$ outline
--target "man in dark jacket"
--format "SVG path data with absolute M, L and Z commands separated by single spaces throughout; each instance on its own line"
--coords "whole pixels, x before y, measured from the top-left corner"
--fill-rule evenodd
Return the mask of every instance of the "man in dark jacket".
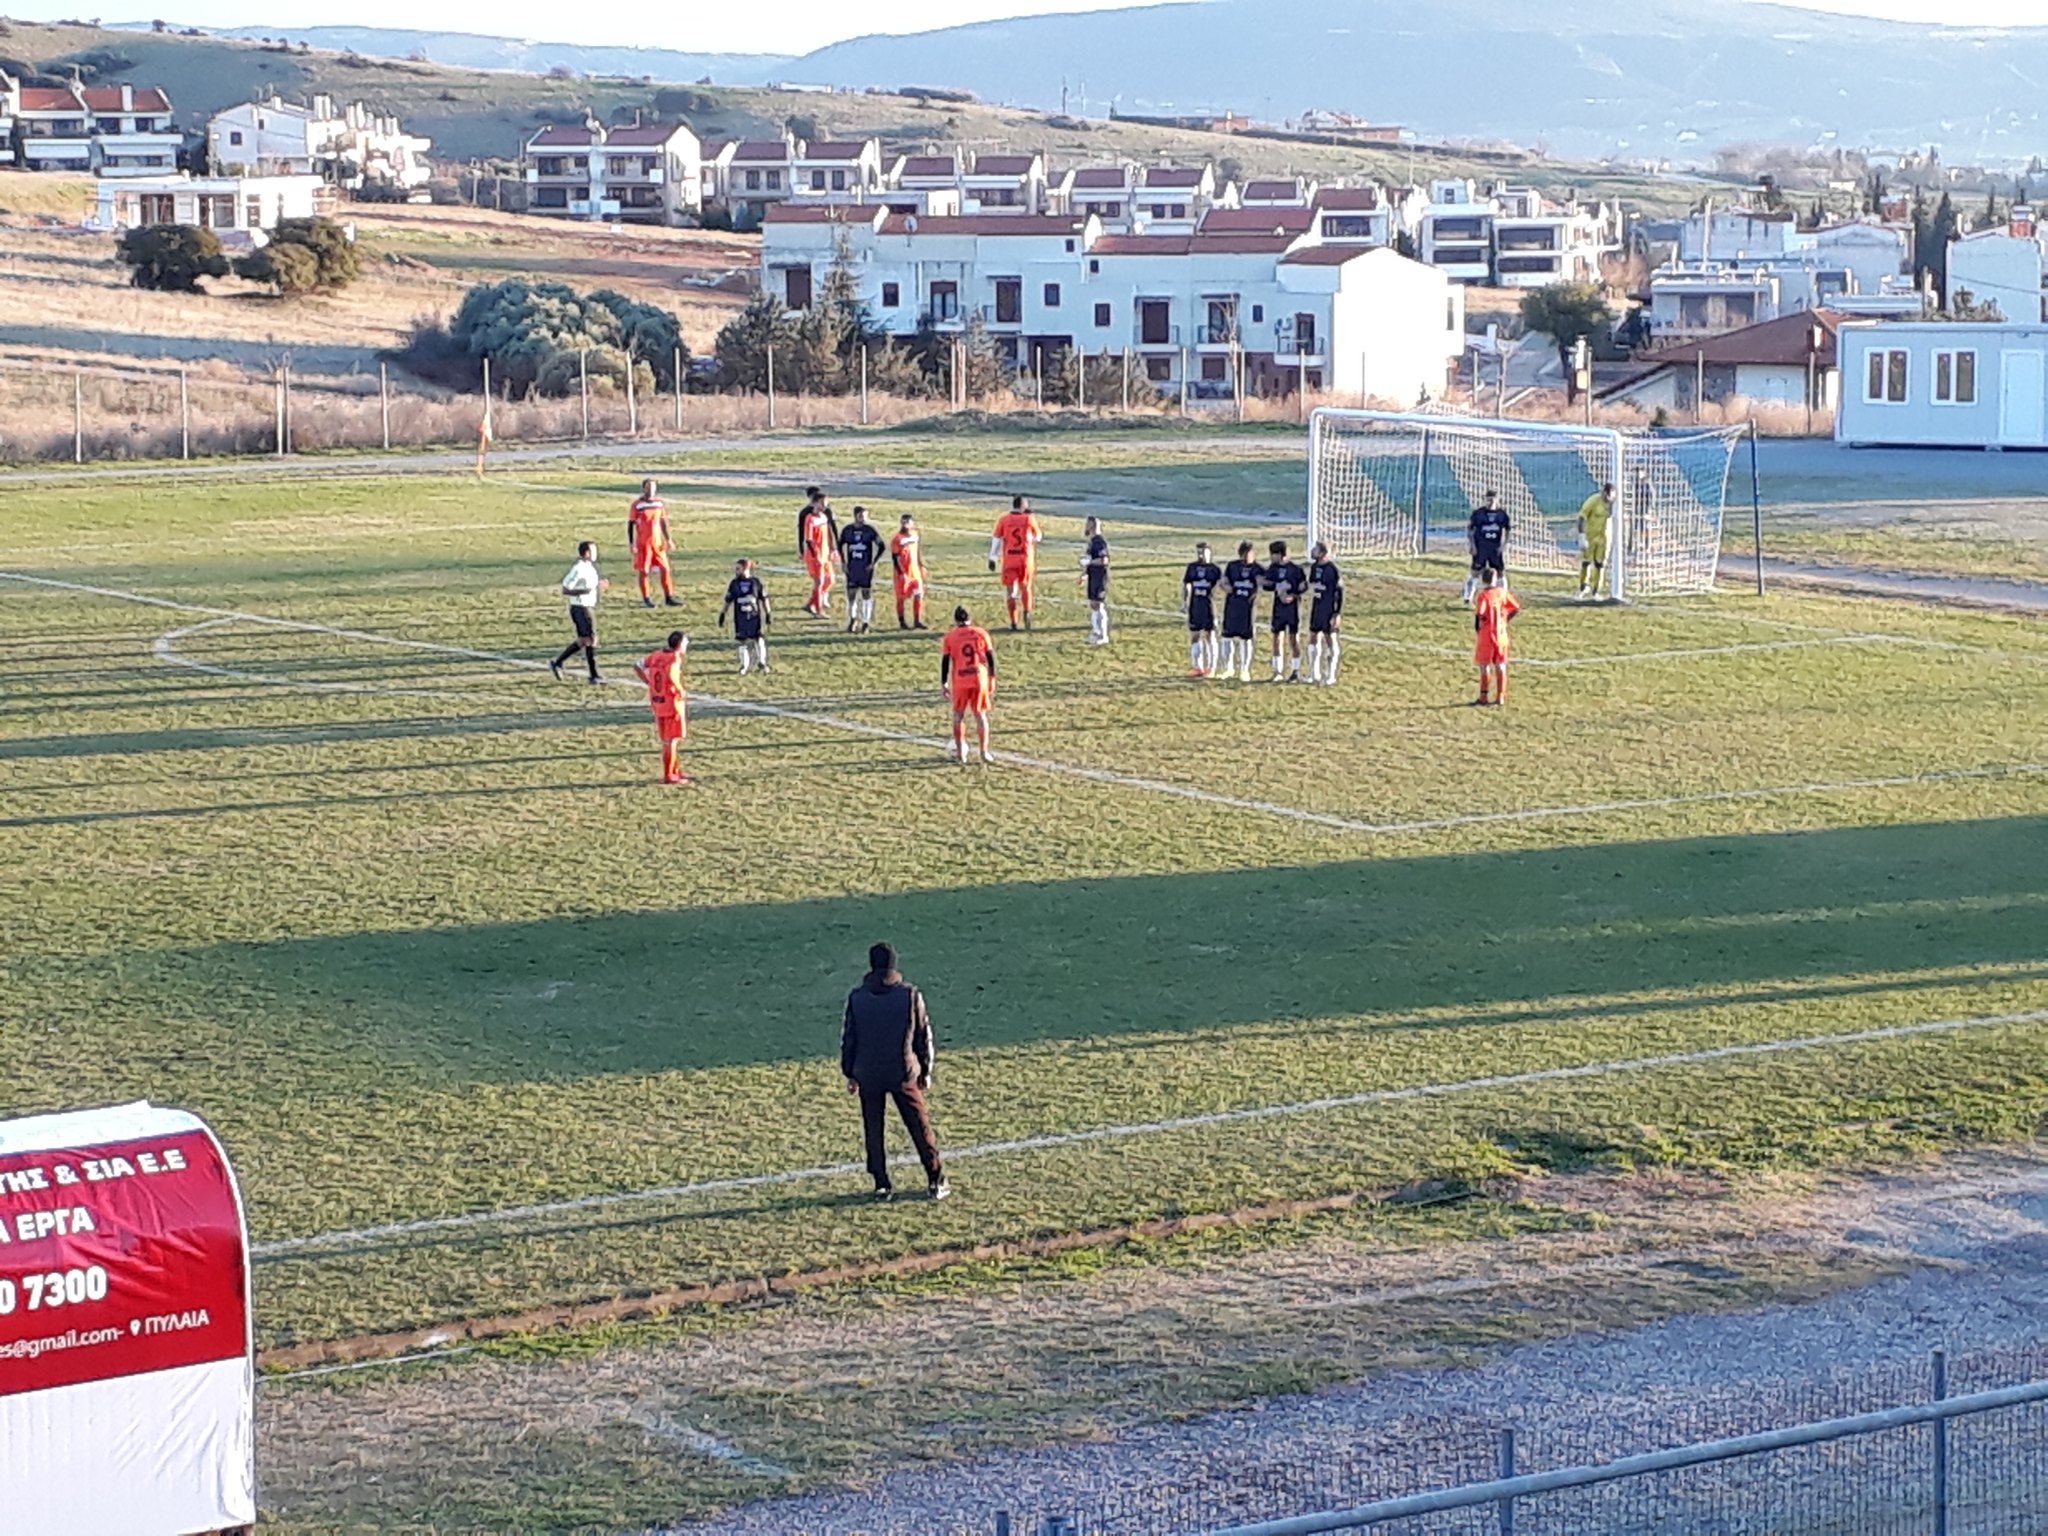
M 841 1066 L 849 1093 L 859 1096 L 862 1111 L 867 1167 L 875 1183 L 875 1199 L 888 1200 L 893 1194 L 884 1139 L 886 1106 L 893 1098 L 926 1173 L 930 1197 L 937 1201 L 950 1195 L 925 1102 L 934 1059 L 933 1037 L 922 995 L 897 972 L 894 947 L 880 942 L 869 949 L 870 972 L 848 998 L 842 1025 Z

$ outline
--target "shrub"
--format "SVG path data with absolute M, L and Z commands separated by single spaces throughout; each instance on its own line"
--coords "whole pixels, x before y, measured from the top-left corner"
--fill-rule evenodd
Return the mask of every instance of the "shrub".
M 132 229 L 123 234 L 118 249 L 119 259 L 131 267 L 131 282 L 135 287 L 160 291 L 199 292 L 201 278 L 226 276 L 230 265 L 217 236 L 210 230 L 188 225 L 167 225 Z
M 315 289 L 334 292 L 349 285 L 360 275 L 360 260 L 355 244 L 341 225 L 330 219 L 316 216 L 308 219 L 282 219 L 271 232 L 268 249 L 284 246 L 298 246 L 310 252 L 316 263 Z
M 609 378 L 622 393 L 626 354 L 636 357 L 635 387 L 648 389 L 673 387 L 678 358 L 687 371 L 689 355 L 674 315 L 606 289 L 585 295 L 563 284 L 512 280 L 473 287 L 465 296 L 441 341 L 436 331 L 417 329 L 407 360 L 419 372 L 446 372 L 446 349 L 459 349 L 464 374 L 477 359 L 490 358 L 495 379 L 520 392 L 547 395 L 571 393 L 578 389 L 578 354 L 589 351 L 593 388 L 600 377 Z
M 238 259 L 233 263 L 236 274 L 244 279 L 273 286 L 280 295 L 290 296 L 316 292 L 320 287 L 320 263 L 314 252 L 306 246 L 279 242 L 274 243 Z

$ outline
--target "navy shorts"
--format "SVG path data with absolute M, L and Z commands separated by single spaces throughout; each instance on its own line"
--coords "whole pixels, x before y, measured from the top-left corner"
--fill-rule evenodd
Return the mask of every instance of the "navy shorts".
M 1213 632 L 1216 626 L 1213 604 L 1208 598 L 1190 598 L 1187 612 L 1187 622 L 1190 633 L 1203 634 Z
M 578 640 L 585 643 L 593 643 L 595 639 L 594 609 L 576 604 L 571 604 L 568 609 Z
M 1106 597 L 1109 584 L 1109 573 L 1106 567 L 1088 567 L 1085 571 L 1085 578 L 1087 598 L 1090 602 L 1102 602 Z
M 1271 629 L 1274 634 L 1289 633 L 1298 633 L 1300 628 L 1299 604 L 1280 604 L 1276 603 L 1271 616 Z
M 1505 575 L 1504 556 L 1503 549 L 1496 547 L 1475 552 L 1472 559 L 1471 568 L 1474 573 L 1481 573 L 1489 570 Z

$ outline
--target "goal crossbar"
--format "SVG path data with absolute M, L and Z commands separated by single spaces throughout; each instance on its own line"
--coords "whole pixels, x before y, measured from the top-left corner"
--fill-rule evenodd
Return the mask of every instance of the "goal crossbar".
M 1741 429 L 1707 429 L 1671 434 L 1455 416 L 1325 408 L 1311 417 L 1308 532 L 1340 558 L 1414 558 L 1443 548 L 1463 549 L 1467 516 L 1491 491 L 1511 519 L 1506 555 L 1510 571 L 1550 571 L 1593 578 L 1607 597 L 1712 591 L 1717 566 L 1728 475 Z M 1608 488 L 1605 548 L 1599 547 L 1597 509 L 1592 540 L 1582 537 L 1581 511 L 1602 487 Z

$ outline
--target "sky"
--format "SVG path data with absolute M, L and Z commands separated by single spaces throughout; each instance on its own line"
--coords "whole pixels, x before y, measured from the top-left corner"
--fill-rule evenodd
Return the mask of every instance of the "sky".
M 203 26 L 275 26 L 284 30 L 333 20 L 373 26 L 471 32 L 555 42 L 602 44 L 647 43 L 704 52 L 800 53 L 865 32 L 884 30 L 901 33 L 1008 16 L 1107 9 L 1133 0 L 893 0 L 873 9 L 841 0 L 786 0 L 762 14 L 743 6 L 693 5 L 675 7 L 672 26 L 662 26 L 660 8 L 623 7 L 599 13 L 583 31 L 563 25 L 563 8 L 547 0 L 357 0 L 342 13 L 312 0 L 151 0 L 179 23 Z M 1808 8 L 1907 21 L 1940 21 L 1954 25 L 2020 25 L 2044 22 L 2044 0 L 1804 0 Z M 9 13 L 25 19 L 52 20 L 81 13 L 77 0 L 7 0 Z

